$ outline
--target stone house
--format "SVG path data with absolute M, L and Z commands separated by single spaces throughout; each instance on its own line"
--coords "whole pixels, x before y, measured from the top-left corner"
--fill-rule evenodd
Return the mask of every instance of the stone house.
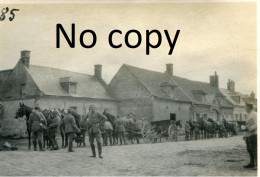
M 17 134 L 24 136 L 26 136 L 26 126 L 23 119 L 17 120 L 14 118 L 20 102 L 21 102 L 32 107 L 38 105 L 43 109 L 51 109 L 58 108 L 62 109 L 73 108 L 79 113 L 84 115 L 88 110 L 90 103 L 96 103 L 98 111 L 102 112 L 106 108 L 110 109 L 111 113 L 116 115 L 118 110 L 118 102 L 108 93 L 106 84 L 102 78 L 102 65 L 95 65 L 95 72 L 94 76 L 92 75 L 85 74 L 47 67 L 30 65 L 30 51 L 21 51 L 21 58 L 13 69 L 10 70 L 0 71 L 0 100 L 4 105 L 5 108 L 2 121 L 2 136 Z
M 250 96 L 246 95 L 236 91 L 235 88 L 235 83 L 234 81 L 229 79 L 227 83 L 227 89 L 220 88 L 221 93 L 227 98 L 232 105 L 233 107 L 233 115 L 228 118 L 228 121 L 237 122 L 238 122 L 242 123 L 246 121 L 248 115 L 245 109 L 246 102 L 247 103 L 252 103 L 254 106 L 255 109 L 257 106 L 255 96 L 256 95 L 252 92 Z
M 143 69 L 123 64 L 108 86 L 110 92 L 119 102 L 119 114 L 125 115 L 132 110 L 136 113 L 138 117 L 142 117 L 152 122 L 164 121 L 168 121 L 171 119 L 182 120 L 182 122 L 189 120 L 198 120 L 198 118 L 212 118 L 217 121 L 221 121 L 227 115 L 231 115 L 233 110 L 232 106 L 225 97 L 218 89 L 218 78 L 217 74 L 210 76 L 210 83 L 199 82 L 190 80 L 173 75 L 173 64 L 166 64 L 166 69 L 165 73 Z

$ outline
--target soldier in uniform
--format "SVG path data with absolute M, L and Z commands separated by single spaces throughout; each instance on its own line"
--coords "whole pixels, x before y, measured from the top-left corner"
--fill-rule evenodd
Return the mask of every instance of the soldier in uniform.
M 46 151 L 43 148 L 43 130 L 46 129 L 47 122 L 44 116 L 40 111 L 40 107 L 38 106 L 36 106 L 34 110 L 32 112 L 29 117 L 29 126 L 32 132 L 32 137 L 34 149 L 34 151 L 37 151 L 37 139 L 39 145 L 40 151 Z
M 125 124 L 123 120 L 118 116 L 117 115 L 116 126 L 116 131 L 118 134 L 119 139 L 120 141 L 120 145 L 122 145 L 122 139 L 124 143 L 124 145 L 126 145 L 125 136 Z
M 72 112 L 73 110 L 69 108 L 67 112 L 69 113 L 64 117 L 63 121 L 62 119 L 62 124 L 63 124 L 65 128 L 65 132 L 68 136 L 68 152 L 74 152 L 73 149 L 73 143 L 74 137 L 75 137 L 77 132 L 80 132 L 80 129 L 77 127 L 75 119 L 72 114 Z
M 186 121 L 185 128 L 185 133 L 186 137 L 185 135 L 185 141 L 189 141 L 190 130 L 191 128 L 188 121 Z
M 106 121 L 106 117 L 105 116 L 101 114 L 96 111 L 96 106 L 93 104 L 91 104 L 89 108 L 89 113 L 88 113 L 86 118 L 88 118 L 87 125 L 88 126 L 89 140 L 93 155 L 89 157 L 96 157 L 95 145 L 94 144 L 94 139 L 96 139 L 97 144 L 98 148 L 99 158 L 103 158 L 102 155 L 102 149 L 101 138 L 101 134 L 100 125 L 101 125 Z
M 111 123 L 107 120 L 106 120 L 104 124 L 104 130 L 105 132 L 104 143 L 106 147 L 108 144 L 107 142 L 109 138 L 110 146 L 114 145 L 113 144 L 112 140 L 113 128 L 113 127 Z
M 198 122 L 195 122 L 194 127 L 195 136 L 195 140 L 198 140 L 200 137 L 200 126 Z
M 133 118 L 134 123 L 133 124 L 133 133 L 134 131 L 133 135 L 137 142 L 137 144 L 141 143 L 139 141 L 139 137 L 141 130 L 139 122 L 138 122 L 134 112 L 131 111 L 129 114 L 129 118 Z
M 50 121 L 49 126 L 50 139 L 50 143 L 52 147 L 50 150 L 59 150 L 59 147 L 57 142 L 56 137 L 59 132 L 59 128 L 61 121 L 60 117 L 59 116 L 57 111 L 55 110 L 54 110 L 51 115 L 51 119 L 48 121 Z
M 253 169 L 257 170 L 257 114 L 253 109 L 253 105 L 251 104 L 246 104 L 246 112 L 248 113 L 248 117 L 246 121 L 246 125 L 241 127 L 242 129 L 248 131 L 245 133 L 247 133 L 245 137 L 244 138 L 246 142 L 247 148 L 247 150 L 250 156 L 250 162 L 249 164 L 244 166 L 244 168 L 255 168 Z

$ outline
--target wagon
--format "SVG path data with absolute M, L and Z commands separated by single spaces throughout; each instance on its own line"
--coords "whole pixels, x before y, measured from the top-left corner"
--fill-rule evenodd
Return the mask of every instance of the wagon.
M 161 140 L 162 137 L 166 137 L 169 141 L 177 141 L 179 126 L 177 126 L 176 121 L 168 120 L 158 121 L 154 122 L 150 122 L 144 119 L 140 119 L 136 120 L 139 121 L 139 131 L 137 132 L 132 129 L 131 128 L 131 119 L 123 118 L 123 119 L 126 123 L 126 139 L 128 142 L 133 142 L 135 141 L 133 136 L 130 135 L 133 133 L 140 138 L 142 138 L 145 143 L 155 143 L 159 139 Z

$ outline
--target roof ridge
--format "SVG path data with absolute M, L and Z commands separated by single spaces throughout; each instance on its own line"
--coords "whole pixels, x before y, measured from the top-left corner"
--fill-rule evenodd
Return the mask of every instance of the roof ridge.
M 147 69 L 134 66 L 126 64 L 122 64 L 125 65 L 127 67 L 131 67 L 135 69 L 139 69 L 147 71 L 156 73 L 165 74 L 164 72 L 156 71 Z
M 89 74 L 77 72 L 76 71 L 72 71 L 64 69 L 56 68 L 45 66 L 34 65 L 30 65 L 30 66 L 37 67 L 45 68 L 55 70 L 64 71 L 78 74 L 82 74 L 90 76 L 94 76 Z
M 156 71 L 147 69 L 134 66 L 126 64 L 122 64 L 128 67 L 132 67 L 132 68 L 144 70 L 156 73 L 165 74 L 165 72 Z M 174 77 L 178 77 L 180 79 L 185 79 L 192 82 L 197 82 L 210 85 L 210 83 L 205 82 L 201 81 L 197 81 L 189 79 L 175 75 L 172 76 Z
M 0 72 L 6 72 L 14 70 L 12 69 L 8 69 L 4 70 L 0 70 Z

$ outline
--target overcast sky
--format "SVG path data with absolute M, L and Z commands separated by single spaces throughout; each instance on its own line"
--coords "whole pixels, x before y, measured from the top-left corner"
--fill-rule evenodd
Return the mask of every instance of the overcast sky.
M 229 78 L 236 82 L 236 90 L 245 93 L 250 93 L 253 89 L 256 93 L 257 84 L 256 79 L 257 72 L 256 57 L 256 3 L 237 3 L 201 3 L 141 4 L 76 4 L 56 5 L 46 4 L 7 5 L 9 9 L 16 8 L 20 9 L 13 21 L 0 21 L 0 70 L 12 69 L 20 58 L 20 50 L 31 50 L 31 64 L 51 67 L 92 74 L 94 70 L 93 64 L 103 64 L 103 78 L 109 82 L 123 63 L 147 69 L 164 72 L 166 63 L 174 63 L 174 74 L 188 79 L 209 82 L 209 76 L 217 71 L 220 81 L 220 87 L 225 88 Z M 71 24 L 76 23 L 76 47 L 71 49 L 62 37 L 60 50 L 56 48 L 56 23 L 62 24 L 67 32 L 71 35 Z M 162 44 L 159 48 L 150 50 L 150 55 L 145 54 L 146 40 L 145 31 L 154 29 L 160 30 L 162 34 Z M 80 33 L 87 28 L 97 32 L 97 43 L 94 48 L 86 49 L 80 46 L 79 39 Z M 135 49 L 127 48 L 124 42 L 124 36 L 127 31 L 132 29 L 139 30 L 142 34 L 142 43 L 140 47 Z M 168 55 L 169 49 L 168 43 L 163 30 L 168 30 L 173 41 L 177 29 L 181 31 L 172 55 Z M 122 31 L 122 35 L 115 35 L 115 43 L 122 43 L 123 47 L 118 49 L 111 48 L 108 43 L 108 35 L 114 28 Z M 136 37 L 131 34 L 130 43 L 135 43 Z M 89 44 L 91 39 L 87 34 L 84 40 Z M 157 38 L 155 34 L 152 42 L 156 42 Z

